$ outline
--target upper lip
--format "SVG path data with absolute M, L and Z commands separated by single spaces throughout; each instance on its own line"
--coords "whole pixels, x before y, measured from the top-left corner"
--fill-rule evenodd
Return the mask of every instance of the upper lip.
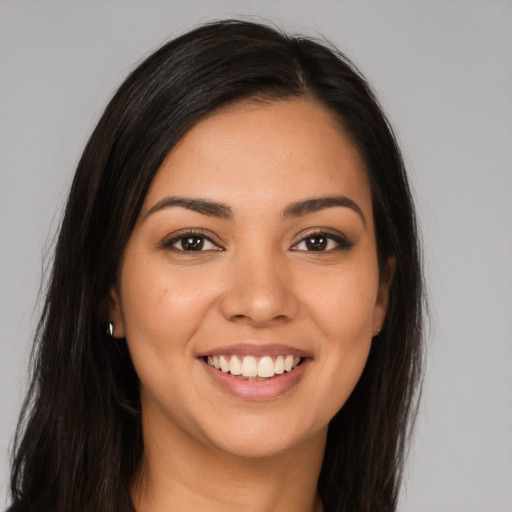
M 198 359 L 199 358 L 210 356 L 231 355 L 239 355 L 243 356 L 248 355 L 255 357 L 262 357 L 268 355 L 272 356 L 287 355 L 299 356 L 300 358 L 313 357 L 310 353 L 301 349 L 282 344 L 241 343 L 212 348 L 206 351 L 202 351 L 197 354 Z

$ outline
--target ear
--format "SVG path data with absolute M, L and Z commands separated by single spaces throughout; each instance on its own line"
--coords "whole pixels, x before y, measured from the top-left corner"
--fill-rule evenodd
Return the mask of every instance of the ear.
M 113 284 L 109 290 L 108 301 L 108 320 L 114 322 L 115 326 L 114 337 L 117 338 L 125 338 L 125 329 L 122 311 L 121 304 L 119 297 L 119 291 L 116 285 L 117 284 Z
M 396 263 L 396 258 L 393 256 L 388 259 L 380 279 L 379 288 L 374 311 L 373 320 L 373 336 L 377 336 L 380 332 L 383 326 L 385 320 L 389 297 L 389 293 L 394 274 Z

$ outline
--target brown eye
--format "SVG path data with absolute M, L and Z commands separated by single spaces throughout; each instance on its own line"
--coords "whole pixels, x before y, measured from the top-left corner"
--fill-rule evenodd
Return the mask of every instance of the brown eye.
M 318 233 L 311 233 L 305 237 L 298 243 L 293 246 L 292 250 L 296 251 L 313 252 L 329 252 L 353 248 L 354 244 L 342 235 L 336 235 L 332 233 L 316 232 Z
M 218 244 L 212 241 L 209 237 L 199 233 L 190 232 L 179 235 L 163 242 L 163 248 L 172 250 L 176 252 L 189 253 L 211 251 L 221 251 L 222 249 Z
M 327 237 L 319 235 L 320 236 L 315 236 L 305 239 L 305 243 L 306 247 L 309 251 L 322 251 L 326 250 L 328 243 Z
M 181 248 L 186 251 L 201 251 L 204 246 L 204 238 L 197 236 L 190 236 L 181 238 Z

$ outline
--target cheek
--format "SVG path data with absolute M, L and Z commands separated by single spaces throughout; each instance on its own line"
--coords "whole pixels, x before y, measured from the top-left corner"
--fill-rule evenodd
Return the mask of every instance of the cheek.
M 189 370 L 181 363 L 187 360 L 187 355 L 190 349 L 188 343 L 194 332 L 201 315 L 201 300 L 195 286 L 186 283 L 178 279 L 179 274 L 170 272 L 166 265 L 155 263 L 149 264 L 141 257 L 135 266 L 128 258 L 125 262 L 122 275 L 123 295 L 122 309 L 128 347 L 137 373 L 140 380 L 143 392 L 157 400 L 165 400 L 165 394 L 175 387 L 176 382 L 181 382 L 181 375 Z
M 320 342 L 319 350 L 328 373 L 335 379 L 355 384 L 364 367 L 368 355 L 372 340 L 373 323 L 372 318 L 375 300 L 373 296 L 360 291 L 348 291 L 341 282 L 339 288 L 321 301 L 316 302 L 313 313 L 319 330 Z
M 308 302 L 308 310 L 317 329 L 316 335 L 318 360 L 320 370 L 317 376 L 317 388 L 325 391 L 316 397 L 319 408 L 323 413 L 322 420 L 330 420 L 344 404 L 356 385 L 364 369 L 372 343 L 373 325 L 373 317 L 378 289 L 378 273 L 371 264 L 367 267 L 358 265 L 351 269 L 347 264 L 346 271 L 331 274 L 329 279 L 321 279 L 317 276 L 316 284 L 310 283 L 309 289 L 311 298 Z
M 123 285 L 122 294 L 123 299 L 122 308 L 127 340 L 134 363 L 139 372 L 143 371 L 142 366 L 152 366 L 156 369 L 161 367 L 164 361 L 167 368 L 174 368 L 178 360 L 190 355 L 191 350 L 190 341 L 208 314 L 218 292 L 206 275 L 195 268 L 172 268 L 165 262 L 153 260 L 140 254 L 129 254 L 123 265 L 122 281 Z
M 306 287 L 308 308 L 315 319 L 315 323 L 328 341 L 341 348 L 345 345 L 358 344 L 367 339 L 371 339 L 373 330 L 373 319 L 378 291 L 378 274 L 375 265 L 349 265 L 337 272 L 331 272 L 308 283 Z

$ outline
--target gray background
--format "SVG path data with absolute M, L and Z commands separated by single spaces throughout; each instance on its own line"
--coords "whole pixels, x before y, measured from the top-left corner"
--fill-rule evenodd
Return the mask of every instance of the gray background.
M 22 397 L 31 334 L 37 319 L 37 297 L 44 253 L 51 243 L 78 156 L 109 97 L 136 61 L 170 37 L 208 19 L 244 14 L 271 19 L 286 29 L 313 35 L 319 31 L 347 53 L 370 79 L 398 131 L 415 190 L 424 238 L 433 322 L 429 343 L 428 373 L 415 442 L 412 448 L 401 512 L 503 512 L 512 510 L 512 193 L 512 2 L 506 1 L 291 1 L 93 1 L 0 1 L 0 215 L 0 509 L 6 502 L 8 451 Z

